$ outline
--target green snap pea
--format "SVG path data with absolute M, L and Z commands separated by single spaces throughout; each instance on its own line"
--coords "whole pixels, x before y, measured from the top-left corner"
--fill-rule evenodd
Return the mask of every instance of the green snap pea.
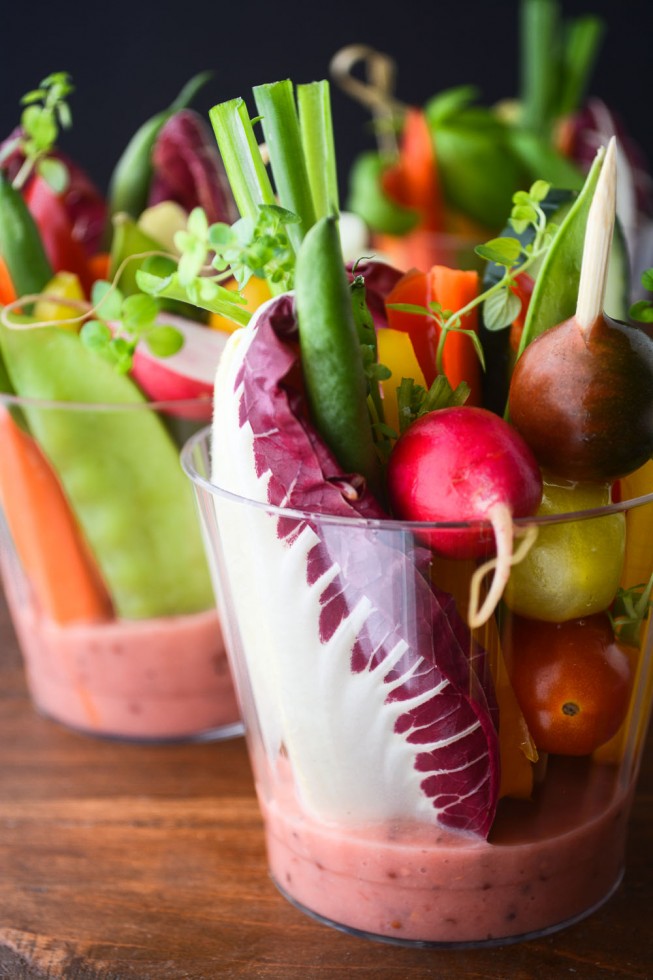
M 0 254 L 5 262 L 17 296 L 39 293 L 53 276 L 53 271 L 45 252 L 39 231 L 20 192 L 15 189 L 7 178 L 0 171 Z
M 546 330 L 572 317 L 576 310 L 584 241 L 587 218 L 602 165 L 601 159 L 596 159 L 581 191 L 561 222 L 558 232 L 537 273 L 536 280 L 522 334 L 518 356 L 529 343 Z M 617 319 L 626 319 L 625 297 L 627 293 L 628 271 L 628 261 L 622 239 L 617 233 L 614 239 L 609 272 L 610 279 L 609 290 L 606 294 L 605 305 L 609 313 Z
M 156 412 L 151 410 L 133 383 L 81 343 L 78 336 L 54 327 L 18 329 L 1 327 L 0 337 L 5 363 L 16 392 L 23 397 L 90 404 L 83 410 L 26 406 L 25 411 L 30 430 L 54 466 L 113 599 L 118 617 L 133 619 L 183 614 L 211 608 L 213 597 L 190 485 L 180 466 L 177 449 Z M 116 405 L 115 410 L 93 410 L 93 403 Z
M 134 134 L 124 150 L 115 167 L 110 179 L 109 190 L 109 208 L 110 216 L 120 212 L 126 212 L 136 219 L 146 207 L 153 170 L 151 156 L 156 139 L 167 120 L 176 112 L 190 104 L 195 95 L 211 76 L 211 72 L 202 72 L 190 79 L 170 106 L 145 121 Z M 111 231 L 110 226 L 106 231 L 109 238 Z
M 346 472 L 363 474 L 373 492 L 380 493 L 382 484 L 379 460 L 375 448 L 370 418 L 366 404 L 367 386 L 350 292 L 341 249 L 336 217 L 326 217 L 317 222 L 307 233 L 297 254 L 295 274 L 296 307 L 299 329 L 302 364 L 309 404 L 316 427 Z

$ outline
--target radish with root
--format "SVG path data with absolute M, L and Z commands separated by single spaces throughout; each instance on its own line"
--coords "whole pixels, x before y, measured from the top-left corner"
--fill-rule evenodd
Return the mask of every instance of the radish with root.
M 437 553 L 450 558 L 482 558 L 496 550 L 496 557 L 475 572 L 470 593 L 469 626 L 474 629 L 489 619 L 501 597 L 514 563 L 523 557 L 535 536 L 530 532 L 518 550 L 513 553 L 514 537 L 513 517 L 528 517 L 537 510 L 542 496 L 542 479 L 536 460 L 524 441 L 509 424 L 493 413 L 481 408 L 463 406 L 436 410 L 421 417 L 402 434 L 391 453 L 387 469 L 388 492 L 395 516 L 411 521 L 449 523 L 453 526 L 425 529 L 422 536 Z M 479 609 L 480 583 L 491 569 L 494 574 L 487 596 Z

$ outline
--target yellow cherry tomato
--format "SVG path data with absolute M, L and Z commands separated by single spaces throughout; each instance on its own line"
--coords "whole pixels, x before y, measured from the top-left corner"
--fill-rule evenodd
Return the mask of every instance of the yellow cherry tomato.
M 617 513 L 597 518 L 565 521 L 561 523 L 540 527 L 537 539 L 525 559 L 513 568 L 504 596 L 505 602 L 512 611 L 533 619 L 559 622 L 587 616 L 609 608 L 619 586 L 624 562 L 626 531 L 624 514 Z M 559 485 L 545 481 L 543 498 L 537 515 L 550 515 L 577 512 L 608 505 L 611 501 L 610 485 L 563 482 Z

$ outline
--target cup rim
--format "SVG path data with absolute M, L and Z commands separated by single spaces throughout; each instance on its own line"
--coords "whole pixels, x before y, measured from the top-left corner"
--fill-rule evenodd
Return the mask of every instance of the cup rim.
M 43 409 L 87 412 L 91 410 L 99 412 L 134 411 L 177 411 L 181 409 L 205 408 L 212 405 L 212 395 L 202 395 L 180 399 L 170 399 L 155 401 L 147 400 L 143 395 L 143 401 L 126 402 L 78 401 L 23 396 L 8 392 L 0 392 L 0 407 L 33 408 Z
M 193 462 L 192 455 L 194 450 L 203 443 L 209 446 L 212 426 L 208 424 L 190 437 L 183 445 L 180 454 L 181 466 L 195 486 L 223 499 L 249 506 L 279 518 L 319 522 L 323 524 L 346 525 L 353 528 L 378 529 L 417 533 L 432 530 L 451 529 L 490 528 L 490 522 L 484 520 L 449 522 L 435 521 L 431 522 L 409 521 L 391 518 L 352 517 L 325 513 L 298 508 L 287 508 L 243 496 L 218 485 L 200 474 Z M 626 512 L 653 502 L 653 492 L 645 495 L 599 507 L 557 514 L 513 518 L 513 524 L 518 528 L 539 527 L 592 519 Z

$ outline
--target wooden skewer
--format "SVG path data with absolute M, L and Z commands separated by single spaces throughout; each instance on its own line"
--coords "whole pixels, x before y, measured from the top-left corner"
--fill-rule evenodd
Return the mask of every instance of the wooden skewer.
M 604 152 L 604 157 L 588 217 L 583 250 L 576 315 L 576 319 L 582 331 L 586 334 L 602 313 L 606 286 L 608 266 L 616 212 L 616 186 L 617 182 L 616 139 L 612 136 Z
M 389 155 L 396 155 L 397 147 L 394 125 L 395 116 L 403 116 L 406 105 L 394 97 L 396 70 L 395 62 L 391 57 L 369 46 L 361 44 L 353 44 L 340 49 L 333 57 L 330 63 L 330 72 L 333 79 L 341 89 L 369 109 L 377 123 L 376 132 L 379 149 Z M 360 61 L 365 63 L 366 81 L 362 81 L 353 75 L 353 67 Z

